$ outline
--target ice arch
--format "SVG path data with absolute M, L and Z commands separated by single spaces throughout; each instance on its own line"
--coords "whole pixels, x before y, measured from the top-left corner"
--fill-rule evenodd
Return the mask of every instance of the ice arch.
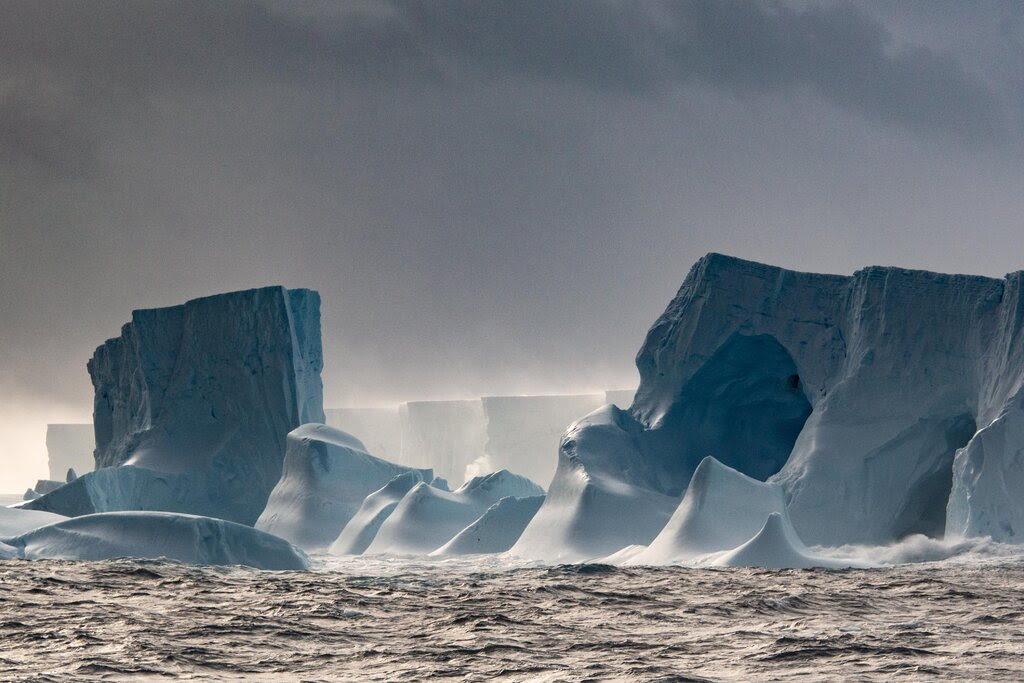
M 737 333 L 728 338 L 695 373 L 683 387 L 672 409 L 663 417 L 658 430 L 650 433 L 650 452 L 674 452 L 681 470 L 676 480 L 686 483 L 704 456 L 712 455 L 720 462 L 751 477 L 763 481 L 783 468 L 812 409 L 811 404 L 803 392 L 797 367 L 791 355 L 773 335 L 743 335 Z

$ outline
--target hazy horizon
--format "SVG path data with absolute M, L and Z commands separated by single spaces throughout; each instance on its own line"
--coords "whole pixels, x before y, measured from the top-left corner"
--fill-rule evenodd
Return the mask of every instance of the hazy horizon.
M 91 420 L 92 390 L 84 365 L 97 345 L 117 335 L 133 309 L 174 305 L 199 296 L 269 284 L 317 289 L 322 295 L 325 404 L 350 406 L 489 394 L 568 393 L 635 386 L 634 353 L 696 259 L 711 250 L 794 269 L 845 274 L 873 264 L 995 276 L 1024 268 L 1017 244 L 1024 233 L 1024 14 L 1015 2 L 792 2 L 492 2 L 220 3 L 0 2 L 0 349 L 0 491 L 21 491 L 45 474 L 45 424 Z

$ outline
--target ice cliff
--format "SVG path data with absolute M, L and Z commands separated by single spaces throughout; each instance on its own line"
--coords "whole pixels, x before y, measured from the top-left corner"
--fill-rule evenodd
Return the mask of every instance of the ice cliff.
M 27 506 L 68 515 L 124 509 L 144 509 L 202 513 L 247 524 L 255 523 L 281 473 L 287 433 L 303 423 L 324 421 L 320 373 L 322 366 L 318 293 L 304 289 L 289 290 L 278 286 L 228 293 L 193 300 L 179 306 L 135 311 L 118 336 L 99 347 L 87 365 L 94 388 L 95 460 L 99 472 L 87 474 L 51 494 L 33 501 Z M 82 508 L 72 511 L 61 506 L 72 499 Z
M 882 544 L 917 532 L 933 536 L 986 534 L 1003 541 L 1024 541 L 1024 477 L 1018 464 L 1024 443 L 1024 304 L 1021 272 L 998 279 L 871 266 L 848 276 L 803 273 L 710 253 L 695 264 L 675 298 L 650 330 L 636 360 L 641 382 L 630 410 L 602 409 L 573 425 L 562 439 L 556 473 L 546 501 L 512 551 L 522 555 L 559 559 L 598 557 L 632 544 L 648 544 L 661 530 L 706 454 L 755 479 L 769 479 L 781 487 L 792 523 L 801 540 L 815 544 Z

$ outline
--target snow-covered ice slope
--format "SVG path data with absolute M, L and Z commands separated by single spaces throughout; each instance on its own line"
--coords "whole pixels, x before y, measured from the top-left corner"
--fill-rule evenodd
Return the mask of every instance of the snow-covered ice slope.
M 121 557 L 166 558 L 192 564 L 245 565 L 267 570 L 300 570 L 308 568 L 308 562 L 303 553 L 284 540 L 244 525 L 208 517 L 162 512 L 113 512 L 87 515 L 57 522 L 2 541 L 15 549 L 23 559 L 53 559 L 94 561 Z
M 548 498 L 515 549 L 542 557 L 587 555 L 590 548 L 612 545 L 598 541 L 604 515 L 635 517 L 635 532 L 623 533 L 624 521 L 609 526 L 618 546 L 649 542 L 658 511 L 621 508 L 621 491 L 643 500 L 681 496 L 697 464 L 707 455 L 757 480 L 770 477 L 784 489 L 792 522 L 801 539 L 814 544 L 883 544 L 913 533 L 943 535 L 947 525 L 953 533 L 991 533 L 999 540 L 1022 540 L 1022 496 L 1001 484 L 1017 486 L 1013 462 L 1020 445 L 1012 436 L 1024 414 L 1017 406 L 1024 376 L 1024 301 L 1021 296 L 1022 272 L 998 279 L 871 266 L 848 276 L 801 273 L 711 253 L 695 264 L 673 301 L 651 329 L 636 359 L 641 381 L 629 413 L 576 425 L 566 438 Z M 985 429 L 1001 414 L 1004 425 Z
M 0 507 L 0 538 L 11 537 L 25 533 L 39 527 L 63 520 L 64 516 L 42 511 L 17 508 Z
M 666 523 L 679 503 L 679 492 L 669 494 L 661 492 L 666 488 L 658 470 L 637 449 L 636 440 L 641 428 L 630 414 L 612 405 L 606 405 L 573 424 L 562 438 L 558 454 L 557 469 L 542 506 L 511 550 L 513 554 L 529 559 L 541 559 L 553 562 L 575 562 L 605 557 L 628 545 L 649 544 Z
M 581 416 L 590 413 L 605 403 L 603 394 L 583 394 L 577 395 L 495 396 L 481 398 L 486 426 L 486 442 L 484 450 L 490 471 L 505 469 L 521 474 L 542 485 L 546 485 L 551 481 L 557 462 L 553 457 L 565 426 Z
M 402 465 L 422 468 L 431 467 L 437 475 L 453 483 L 464 481 L 467 466 L 483 454 L 486 437 L 482 403 L 476 400 L 414 401 L 400 405 Z
M 357 512 L 346 524 L 338 537 L 330 547 L 329 552 L 336 555 L 355 555 L 362 554 L 373 540 L 382 524 L 393 511 L 404 496 L 415 486 L 424 480 L 419 470 L 411 470 L 393 478 L 382 488 L 368 495 L 362 502 Z
M 667 524 L 647 549 L 634 556 L 627 564 L 646 565 L 660 565 L 691 560 L 702 555 L 738 547 L 756 535 L 770 514 L 776 513 L 787 516 L 782 488 L 777 484 L 758 481 L 720 463 L 709 455 L 700 464 L 695 471 L 681 503 Z
M 92 423 L 83 424 L 47 424 L 46 445 L 48 458 L 49 480 L 65 481 L 69 469 L 73 469 L 79 476 L 94 469 L 95 463 L 94 457 L 95 439 Z
M 393 462 L 399 462 L 401 457 L 401 425 L 399 408 L 397 406 L 389 408 L 325 408 L 326 424 L 341 430 L 358 438 L 366 447 L 367 451 L 377 456 Z
M 492 505 L 505 496 L 526 497 L 543 495 L 543 489 L 525 478 L 503 470 L 490 474 L 473 478 L 454 492 L 445 492 L 421 482 L 410 490 L 383 523 L 367 549 L 366 554 L 413 555 L 425 555 L 443 545 L 484 513 Z
M 202 489 L 196 496 L 212 504 L 207 509 L 186 509 L 248 524 L 254 523 L 281 474 L 287 432 L 304 423 L 323 422 L 321 372 L 322 364 L 318 293 L 309 290 L 269 287 L 200 298 L 178 306 L 135 311 L 120 336 L 99 347 L 87 366 L 95 388 L 94 415 L 97 467 L 108 468 L 127 464 L 159 473 L 185 475 Z M 168 509 L 160 492 L 145 488 L 152 497 L 115 501 L 131 509 Z M 31 504 L 60 512 L 43 497 Z M 121 508 L 97 508 L 98 512 Z
M 509 496 L 499 500 L 490 507 L 476 520 L 462 530 L 445 544 L 429 554 L 436 557 L 505 552 L 513 546 L 527 525 L 539 509 L 545 496 L 514 497 Z
M 284 538 L 307 550 L 322 550 L 331 545 L 368 495 L 380 488 L 396 476 L 413 470 L 370 455 L 358 439 L 335 428 L 320 424 L 306 424 L 288 433 L 283 472 L 256 524 L 257 528 Z M 429 481 L 434 477 L 430 469 L 414 470 L 419 479 Z

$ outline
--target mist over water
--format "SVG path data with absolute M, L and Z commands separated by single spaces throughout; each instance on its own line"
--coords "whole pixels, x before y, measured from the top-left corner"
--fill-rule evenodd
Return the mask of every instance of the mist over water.
M 1024 564 L 1019 556 L 847 571 L 662 568 L 619 569 L 605 565 L 511 567 L 496 560 L 428 563 L 317 557 L 318 571 L 295 573 L 187 566 L 159 561 L 55 562 L 0 562 L 0 677 L 4 680 L 134 680 L 175 676 L 215 680 L 425 680 L 440 676 L 478 680 L 817 680 L 888 677 L 910 680 L 1019 680 L 1024 674 Z

